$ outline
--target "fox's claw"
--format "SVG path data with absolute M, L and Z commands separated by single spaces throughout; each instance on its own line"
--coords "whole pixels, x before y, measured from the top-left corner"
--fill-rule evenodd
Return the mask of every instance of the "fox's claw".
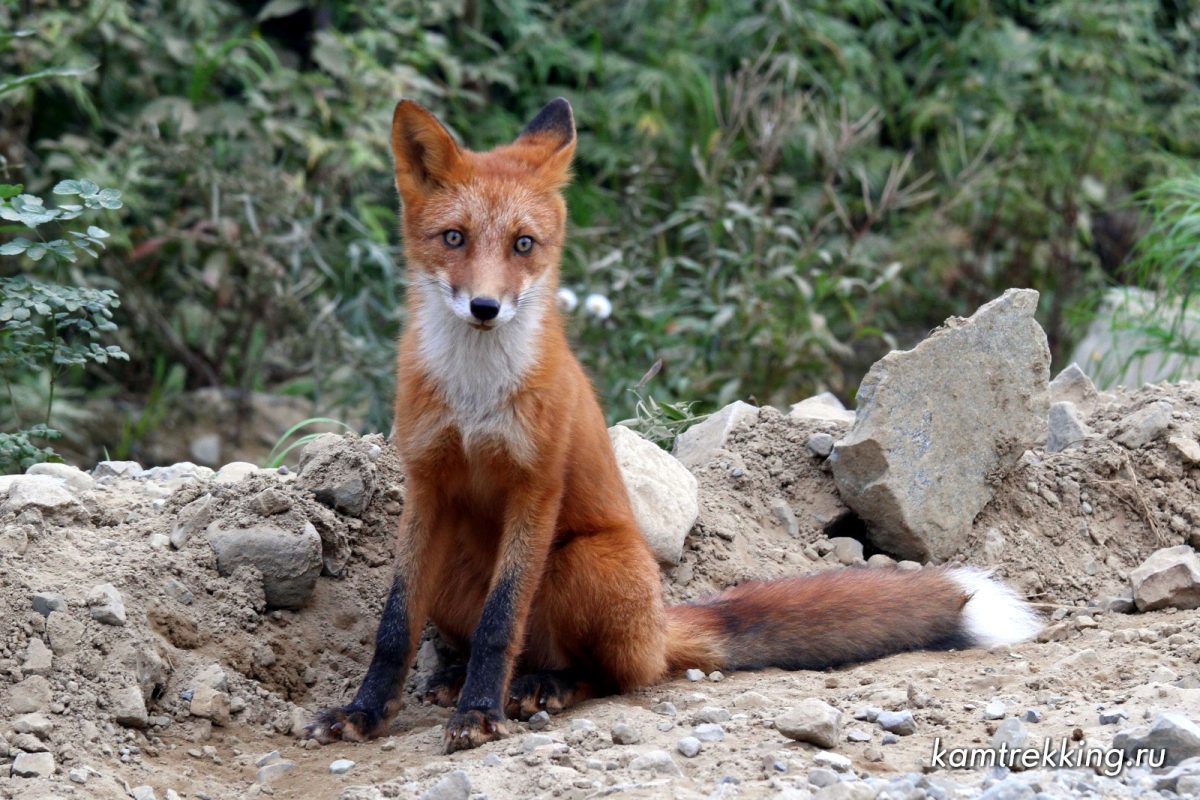
M 324 744 L 339 740 L 360 742 L 379 736 L 386 726 L 381 716 L 377 713 L 367 709 L 345 706 L 345 707 L 325 709 L 319 712 L 311 723 L 305 727 L 303 738 L 312 739 Z
M 476 710 L 456 711 L 445 726 L 444 743 L 445 752 L 449 754 L 459 750 L 475 748 L 486 742 L 493 741 L 506 736 L 508 732 L 504 717 L 497 712 L 484 712 Z

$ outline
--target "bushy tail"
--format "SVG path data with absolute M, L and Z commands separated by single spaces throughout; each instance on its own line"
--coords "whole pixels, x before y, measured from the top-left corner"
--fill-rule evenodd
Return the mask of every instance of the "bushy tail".
M 803 577 L 738 585 L 707 600 L 668 608 L 668 661 L 671 672 L 689 668 L 738 670 L 777 667 L 787 669 L 821 669 L 911 650 L 961 649 L 1017 643 L 1034 637 L 1043 624 L 1027 603 L 985 571 L 972 568 L 930 568 L 909 572 L 864 568 L 832 571 Z

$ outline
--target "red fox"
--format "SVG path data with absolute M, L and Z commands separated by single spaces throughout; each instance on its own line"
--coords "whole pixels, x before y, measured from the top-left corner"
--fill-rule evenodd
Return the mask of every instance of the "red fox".
M 318 741 L 363 740 L 383 734 L 399 708 L 407 671 L 427 619 L 470 654 L 465 664 L 447 665 L 432 678 L 426 699 L 456 708 L 443 730 L 446 753 L 477 746 L 506 734 L 506 720 L 652 684 L 684 669 L 820 669 L 908 650 L 964 648 L 1025 641 L 1040 629 L 1038 617 L 1010 589 L 974 569 L 849 570 L 736 586 L 705 601 L 665 608 L 658 565 L 638 528 L 593 387 L 568 345 L 555 300 L 567 215 L 561 191 L 569 178 L 576 137 L 571 106 L 560 97 L 541 110 L 514 142 L 483 153 L 463 149 L 429 111 L 405 99 L 395 108 L 391 137 L 408 267 L 410 320 L 399 347 L 394 439 L 407 471 L 407 495 L 399 530 L 394 578 L 365 680 L 349 705 L 320 711 L 305 733 Z

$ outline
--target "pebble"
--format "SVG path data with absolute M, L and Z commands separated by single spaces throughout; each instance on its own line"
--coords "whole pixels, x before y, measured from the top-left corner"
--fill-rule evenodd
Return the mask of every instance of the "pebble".
M 12 686 L 9 696 L 9 705 L 12 711 L 19 714 L 42 711 L 48 707 L 52 696 L 50 684 L 44 676 L 33 675 Z
M 68 779 L 73 783 L 81 785 L 86 784 L 90 776 L 90 774 L 88 770 L 84 768 L 71 768 L 68 772 Z
M 25 674 L 46 676 L 51 672 L 53 664 L 53 653 L 40 638 L 30 639 L 22 669 Z
M 876 706 L 865 706 L 855 711 L 853 715 L 854 719 L 869 722 L 875 722 L 883 709 Z
M 792 740 L 811 743 L 823 748 L 835 748 L 840 740 L 841 711 L 818 699 L 810 698 L 785 711 L 774 719 L 775 726 L 783 735 Z
M 727 721 L 731 718 L 730 712 L 726 709 L 722 707 L 710 706 L 705 706 L 696 713 L 693 719 L 695 723 L 719 723 Z
M 830 786 L 839 782 L 839 778 L 832 770 L 825 768 L 818 767 L 810 770 L 808 777 L 809 783 L 819 788 Z
M 471 786 L 469 778 L 463 770 L 456 770 L 449 773 L 442 778 L 428 790 L 420 796 L 420 800 L 468 800 L 471 793 Z
M 1039 710 L 1030 708 L 1026 710 L 1021 717 L 1022 721 L 1029 723 L 1039 723 L 1043 721 L 1044 715 Z
M 857 540 L 849 537 L 834 537 L 829 540 L 832 547 L 833 556 L 839 563 L 849 566 L 863 563 L 863 544 Z
M 677 749 L 685 758 L 693 758 L 701 751 L 701 743 L 699 739 L 693 736 L 687 736 L 680 739 L 677 743 Z
M 146 785 L 141 785 L 130 789 L 130 794 L 134 800 L 157 800 L 157 796 L 153 787 Z
M 570 731 L 590 731 L 596 729 L 596 725 L 590 720 L 583 718 L 576 718 L 571 720 L 570 727 Z
M 521 742 L 523 752 L 530 753 L 540 747 L 553 744 L 555 740 L 548 735 L 540 734 L 528 734 L 523 737 Z
M 828 457 L 831 453 L 833 449 L 835 441 L 833 436 L 827 433 L 819 432 L 811 435 L 807 442 L 807 446 L 810 452 L 815 456 L 823 458 Z
M 1099 712 L 1099 721 L 1101 725 L 1115 725 L 1127 720 L 1129 717 L 1128 713 L 1123 709 L 1118 708 Z
M 706 677 L 704 671 L 697 669 L 688 669 L 685 674 L 688 681 L 697 682 L 702 680 Z
M 884 734 L 881 738 L 881 744 L 886 745 L 896 744 L 899 740 L 899 736 L 897 734 L 888 732 Z
M 709 723 L 697 725 L 693 728 L 694 737 L 704 742 L 717 742 L 725 740 L 725 731 L 719 724 Z
M 121 593 L 110 583 L 104 583 L 93 587 L 86 596 L 86 602 L 90 610 L 92 619 L 103 624 L 118 626 L 126 625 L 126 612 Z
M 872 735 L 864 730 L 855 728 L 848 731 L 846 737 L 848 741 L 860 743 L 871 741 Z
M 347 773 L 355 766 L 355 762 L 348 759 L 337 759 L 330 764 L 329 768 L 330 774 L 341 775 Z
M 840 754 L 832 752 L 818 752 L 813 757 L 813 764 L 816 766 L 833 770 L 834 772 L 845 773 L 851 772 L 853 768 L 853 763 L 850 758 Z
M 47 752 L 39 753 L 18 753 L 12 764 L 11 773 L 14 777 L 28 778 L 49 777 L 54 773 L 55 763 L 53 755 Z
M 721 671 L 713 671 L 707 675 L 709 681 L 714 682 L 719 682 L 724 680 L 725 676 Z
M 260 767 L 257 772 L 257 781 L 261 784 L 268 784 L 273 781 L 278 779 L 297 768 L 295 763 L 285 760 L 279 760 Z
M 674 717 L 677 715 L 677 708 L 672 702 L 665 701 L 652 705 L 650 710 L 654 713 L 665 716 Z
M 31 595 L 31 604 L 34 611 L 40 614 L 44 617 L 48 617 L 53 611 L 66 611 L 67 607 L 67 603 L 65 599 L 61 594 L 52 592 L 40 592 Z
M 546 729 L 550 723 L 550 715 L 544 710 L 535 713 L 529 718 L 528 723 L 530 730 L 535 731 L 540 731 Z
M 1004 702 L 998 699 L 994 699 L 985 706 L 982 717 L 986 720 L 999 720 L 1004 718 L 1007 712 L 1007 708 Z
M 213 480 L 218 484 L 232 484 L 237 483 L 249 476 L 257 473 L 258 469 L 257 465 L 247 462 L 232 462 L 221 467 L 217 472 Z
M 135 478 L 141 475 L 144 470 L 136 461 L 101 461 L 92 469 L 92 477 L 96 480 L 107 478 Z
M 647 771 L 670 776 L 681 776 L 682 772 L 674 761 L 669 752 L 662 750 L 653 750 L 633 759 L 629 764 L 629 769 L 635 771 Z
M 611 731 L 612 740 L 614 744 L 623 745 L 631 745 L 639 743 L 642 737 L 640 731 L 634 727 L 626 723 L 618 722 L 613 727 Z
M 910 709 L 897 712 L 889 711 L 881 711 L 876 718 L 876 723 L 886 731 L 902 736 L 913 735 L 916 731 L 916 722 Z
M 95 484 L 94 478 L 76 467 L 67 464 L 46 462 L 32 465 L 26 470 L 26 475 L 44 475 L 61 480 L 71 489 L 75 491 L 88 491 L 93 489 Z

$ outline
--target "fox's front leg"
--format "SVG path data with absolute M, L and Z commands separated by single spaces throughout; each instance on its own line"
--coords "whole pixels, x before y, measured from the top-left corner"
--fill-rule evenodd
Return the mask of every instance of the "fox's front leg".
M 506 734 L 505 703 L 514 665 L 521 649 L 531 602 L 539 584 L 553 535 L 558 501 L 558 494 L 535 499 L 519 499 L 514 503 L 504 527 L 498 564 L 477 626 L 473 634 L 466 678 L 456 710 L 445 726 L 444 741 L 446 753 L 478 746 Z
M 326 743 L 336 740 L 361 741 L 382 735 L 401 706 L 401 696 L 406 675 L 428 614 L 431 593 L 428 588 L 432 576 L 436 574 L 438 565 L 429 529 L 410 494 L 410 501 L 405 507 L 401 521 L 395 575 L 377 631 L 374 654 L 366 675 L 353 700 L 346 706 L 323 709 L 305 729 L 305 736 Z

